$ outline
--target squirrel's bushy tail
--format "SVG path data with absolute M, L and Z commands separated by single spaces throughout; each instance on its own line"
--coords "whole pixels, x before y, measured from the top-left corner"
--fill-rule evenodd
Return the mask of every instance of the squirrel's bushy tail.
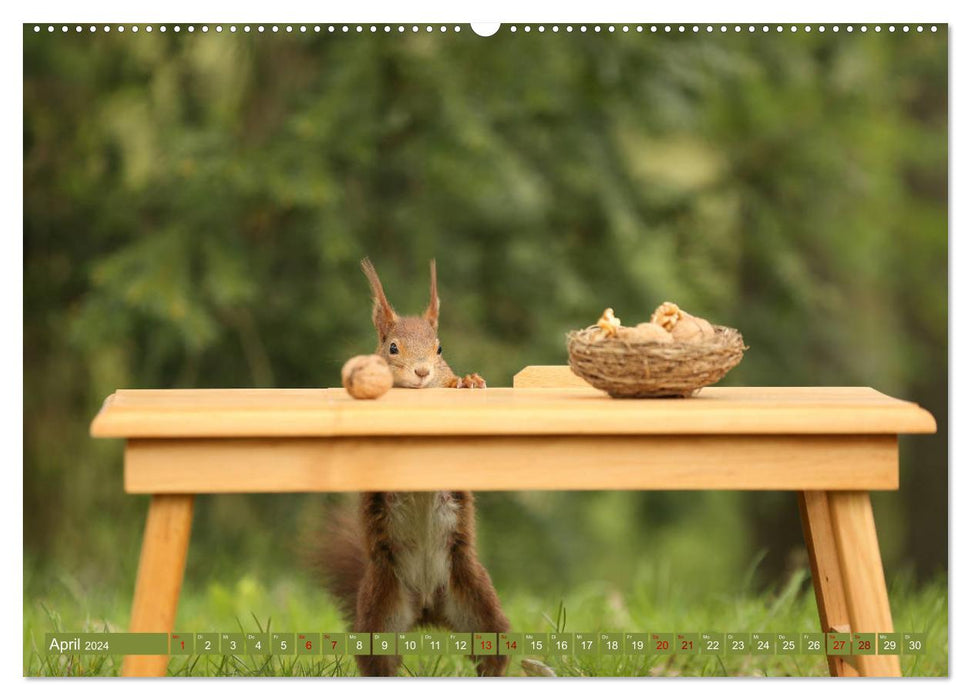
M 321 577 L 326 588 L 336 600 L 343 614 L 350 624 L 354 622 L 356 612 L 358 590 L 364 575 L 366 563 L 363 535 L 359 519 L 355 510 L 351 508 L 335 508 L 327 511 L 321 531 L 322 537 L 310 548 L 309 556 L 311 565 Z

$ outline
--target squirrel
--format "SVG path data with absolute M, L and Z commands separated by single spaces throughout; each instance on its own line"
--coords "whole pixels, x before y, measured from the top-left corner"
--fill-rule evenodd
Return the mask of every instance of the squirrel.
M 373 297 L 372 320 L 378 334 L 378 346 L 375 353 L 385 359 L 392 371 L 394 386 L 410 388 L 486 388 L 486 381 L 476 373 L 459 378 L 453 372 L 442 356 L 443 349 L 437 335 L 440 304 L 437 291 L 437 280 L 435 260 L 430 261 L 430 303 L 421 316 L 411 316 L 399 317 L 388 301 L 377 273 L 370 259 L 366 258 L 361 261 L 362 268 L 369 282 Z
M 417 626 L 439 626 L 458 632 L 508 632 L 509 624 L 487 571 L 479 560 L 476 548 L 474 495 L 469 491 L 438 491 L 430 492 L 363 492 L 357 513 L 333 512 L 325 529 L 326 535 L 315 556 L 327 587 L 356 632 L 406 632 Z M 373 295 L 372 319 L 378 335 L 378 352 L 391 366 L 395 387 L 424 388 L 485 388 L 486 383 L 477 373 L 458 378 L 445 361 L 437 334 L 439 311 L 435 263 L 432 259 L 430 302 L 423 315 L 399 317 L 388 302 L 374 266 L 366 257 L 361 263 Z M 401 656 L 367 655 L 355 657 L 362 676 L 395 676 Z M 496 655 L 473 656 L 479 676 L 504 675 L 509 657 Z

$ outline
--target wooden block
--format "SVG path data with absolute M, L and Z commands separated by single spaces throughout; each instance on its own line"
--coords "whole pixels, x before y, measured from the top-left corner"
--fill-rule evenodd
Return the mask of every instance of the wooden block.
M 552 366 L 527 366 L 513 377 L 513 387 L 517 389 L 524 388 L 540 389 L 559 388 L 592 388 L 588 382 L 574 373 L 568 365 L 556 365 Z
M 653 489 L 664 490 L 721 489 L 756 490 L 897 489 L 897 442 L 894 436 L 683 436 L 447 437 L 129 440 L 125 452 L 125 489 L 131 493 L 209 493 L 434 490 L 546 490 Z

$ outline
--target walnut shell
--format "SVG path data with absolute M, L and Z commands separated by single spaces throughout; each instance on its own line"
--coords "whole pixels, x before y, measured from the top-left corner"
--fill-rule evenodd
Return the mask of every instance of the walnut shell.
M 683 316 L 674 326 L 671 332 L 673 339 L 679 342 L 701 342 L 714 336 L 715 334 L 713 327 L 707 320 L 682 312 Z
M 341 372 L 342 384 L 349 394 L 356 399 L 375 399 L 385 394 L 393 386 L 393 378 L 391 370 L 384 358 L 373 354 L 355 356 L 348 360 L 344 365 Z
M 643 322 L 632 328 L 625 327 L 620 329 L 619 334 L 620 338 L 634 342 L 655 342 L 665 344 L 673 342 L 672 334 L 661 326 L 655 323 Z
M 621 320 L 615 316 L 612 308 L 606 308 L 599 320 L 596 325 L 601 329 L 600 335 L 600 339 L 616 336 L 621 326 Z
M 686 314 L 676 304 L 666 301 L 656 308 L 650 319 L 650 322 L 662 326 L 665 330 L 672 331 L 675 326 Z

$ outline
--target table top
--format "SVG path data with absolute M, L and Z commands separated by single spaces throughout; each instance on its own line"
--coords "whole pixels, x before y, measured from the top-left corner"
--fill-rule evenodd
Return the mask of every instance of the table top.
M 899 400 L 867 387 L 708 387 L 690 399 L 612 399 L 592 388 L 490 388 L 483 390 L 430 389 L 394 389 L 376 401 L 354 401 L 343 389 L 240 389 L 120 390 L 109 396 L 90 427 L 93 437 L 126 438 L 159 438 L 519 435 L 834 434 L 891 434 L 936 432 L 934 416 L 915 403 Z

